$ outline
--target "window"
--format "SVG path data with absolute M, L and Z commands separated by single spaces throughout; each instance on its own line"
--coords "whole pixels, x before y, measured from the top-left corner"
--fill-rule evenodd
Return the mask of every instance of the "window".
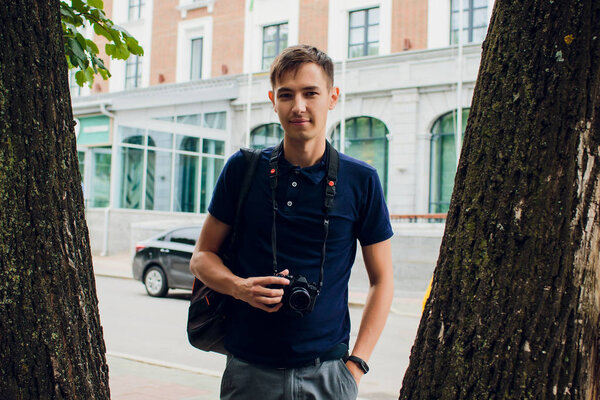
M 251 131 L 250 138 L 250 146 L 255 149 L 261 149 L 277 145 L 283 139 L 284 133 L 283 129 L 279 123 L 271 123 L 257 127 Z
M 141 77 L 142 71 L 141 58 L 138 56 L 130 55 L 126 61 L 125 70 L 125 89 L 131 89 L 139 87 L 141 84 Z
M 265 70 L 269 69 L 271 64 L 274 59 L 281 51 L 287 47 L 288 37 L 288 25 L 286 22 L 281 24 L 266 26 L 263 29 L 263 44 L 262 69 Z
M 171 242 L 185 244 L 193 246 L 195 245 L 197 240 L 199 237 L 201 230 L 199 226 L 198 228 L 193 227 L 191 228 L 183 228 L 172 232 L 169 236 L 169 241 Z
M 455 133 L 456 125 L 456 110 L 442 116 L 435 122 L 432 128 L 430 155 L 431 160 L 430 169 L 430 190 L 429 211 L 432 213 L 443 213 L 448 211 L 452 192 L 457 165 L 456 158 Z M 462 114 L 462 128 L 464 133 L 469 112 L 469 109 L 463 109 Z
M 145 4 L 145 0 L 129 0 L 129 3 L 128 18 L 130 21 L 137 20 L 141 19 L 143 12 Z
M 119 207 L 134 209 L 185 212 L 206 212 L 217 179 L 224 165 L 225 159 L 225 142 L 221 140 L 209 139 L 161 131 L 119 126 L 120 146 L 119 152 L 121 161 Z
M 190 79 L 195 80 L 202 79 L 202 62 L 203 38 L 197 38 L 191 40 L 191 56 Z
M 366 9 L 350 12 L 349 15 L 349 27 L 348 50 L 348 58 L 377 55 L 379 52 L 379 7 L 375 8 Z
M 459 9 L 461 1 L 464 7 L 463 12 L 463 27 L 462 31 L 463 37 L 463 43 L 467 43 L 482 42 L 485 38 L 487 31 L 488 22 L 487 4 L 487 0 L 451 0 L 451 23 L 450 44 L 458 44 L 458 30 L 460 15 Z
M 111 149 L 107 147 L 105 148 L 100 147 L 91 149 L 91 160 L 92 160 L 90 181 L 88 185 L 89 191 L 89 196 L 87 196 L 90 207 L 108 207 L 110 200 L 110 186 L 111 164 Z
M 350 156 L 363 161 L 376 168 L 384 190 L 384 194 L 387 194 L 388 168 L 388 136 L 389 132 L 385 124 L 381 121 L 375 118 L 369 117 L 354 117 L 346 120 L 344 153 Z M 334 130 L 332 138 L 334 147 L 340 149 L 340 140 L 341 124 L 338 124 Z

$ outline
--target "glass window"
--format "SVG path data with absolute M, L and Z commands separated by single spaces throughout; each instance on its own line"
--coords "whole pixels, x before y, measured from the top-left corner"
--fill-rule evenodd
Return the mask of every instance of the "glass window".
M 125 68 L 125 89 L 131 89 L 140 87 L 141 83 L 142 68 L 141 61 L 141 57 L 133 55 L 130 55 L 126 61 Z
M 198 195 L 198 178 L 199 156 L 183 154 L 176 154 L 175 171 L 175 182 L 174 211 L 183 212 L 196 212 Z
M 202 64 L 203 38 L 197 38 L 191 40 L 191 59 L 190 80 L 197 80 L 202 79 Z
M 435 122 L 432 128 L 431 148 L 430 181 L 430 198 L 429 211 L 433 213 L 443 213 L 448 211 L 452 192 L 457 165 L 456 158 L 455 133 L 456 129 L 456 110 L 442 116 Z M 469 113 L 469 109 L 463 109 L 462 114 L 462 123 L 463 135 Z
M 206 154 L 219 155 L 224 155 L 224 149 L 225 145 L 224 141 L 207 139 L 203 139 L 203 149 L 202 153 Z
M 287 47 L 288 35 L 288 23 L 285 23 L 273 25 L 263 27 L 263 43 L 262 70 L 268 70 L 273 60 L 281 51 Z
M 489 21 L 488 19 L 487 0 L 462 0 L 463 7 L 463 14 L 462 37 L 463 43 L 474 43 L 483 41 L 487 32 L 487 28 Z M 460 20 L 459 5 L 461 0 L 451 0 L 451 23 L 450 44 L 458 44 L 459 18 Z
M 193 137 L 181 135 L 176 135 L 176 149 L 179 150 L 194 152 L 199 152 L 199 145 L 200 139 L 196 137 Z
M 133 20 L 137 20 L 141 18 L 143 14 L 144 4 L 145 6 L 145 0 L 129 0 L 129 4 L 128 17 L 130 21 Z
M 90 207 L 108 207 L 110 200 L 110 186 L 111 164 L 111 152 L 110 148 L 94 148 L 92 151 L 92 170 L 91 181 L 89 185 L 90 195 Z
M 120 151 L 122 172 L 121 181 L 120 205 L 122 208 L 137 209 L 141 209 L 143 174 L 144 176 L 143 165 L 144 150 L 135 148 L 121 147 Z
M 170 211 L 170 206 L 171 180 L 172 152 L 148 150 L 147 160 L 146 177 L 145 210 L 151 210 Z
M 256 149 L 260 149 L 277 145 L 283 138 L 284 134 L 283 129 L 279 123 L 272 123 L 270 124 L 266 124 L 255 128 L 251 131 L 250 138 L 250 146 Z
M 85 152 L 83 151 L 79 151 L 77 152 L 78 158 L 78 160 L 80 175 L 83 185 L 84 176 L 85 172 Z
M 202 114 L 197 113 L 199 114 L 180 115 L 176 117 L 176 121 L 177 123 L 186 124 L 190 125 L 201 126 L 202 122 Z
M 344 153 L 350 156 L 361 160 L 376 168 L 384 190 L 387 195 L 388 167 L 388 130 L 385 124 L 380 120 L 370 117 L 356 117 L 346 120 L 345 131 Z M 333 146 L 340 149 L 340 138 L 341 124 L 338 124 L 334 130 L 333 135 Z
M 207 212 L 207 208 L 210 203 L 215 185 L 219 175 L 224 165 L 224 159 L 205 156 L 202 159 L 202 166 L 200 202 L 200 212 L 203 213 Z
M 349 58 L 374 55 L 378 55 L 379 45 L 379 7 L 360 10 L 350 12 L 349 17 L 348 55 Z
M 150 130 L 148 132 L 148 146 L 164 148 L 172 149 L 173 145 L 173 134 L 166 132 Z
M 200 228 L 182 228 L 184 229 L 179 229 L 171 233 L 169 237 L 170 242 L 180 243 L 194 246 L 195 245 L 200 233 Z
M 119 158 L 121 162 L 120 192 L 117 197 L 118 207 L 125 208 L 165 211 L 190 212 L 205 212 L 211 197 L 214 184 L 222 169 L 225 161 L 225 141 L 160 131 L 126 127 L 119 127 L 118 131 L 121 138 Z M 104 174 L 110 177 L 110 158 L 99 158 L 98 163 L 106 162 L 107 169 L 98 171 L 98 175 Z M 98 204 L 104 204 L 109 198 L 107 189 L 104 197 L 98 193 Z M 202 113 L 182 117 L 201 121 Z M 213 113 L 213 122 L 222 117 L 222 113 Z
M 123 126 L 120 126 L 119 129 L 121 139 L 121 143 L 133 144 L 138 145 L 143 145 L 145 142 L 144 138 L 145 134 L 144 129 L 127 127 Z
M 204 119 L 203 126 L 209 128 L 215 129 L 226 130 L 226 112 L 214 112 L 210 113 L 204 113 Z

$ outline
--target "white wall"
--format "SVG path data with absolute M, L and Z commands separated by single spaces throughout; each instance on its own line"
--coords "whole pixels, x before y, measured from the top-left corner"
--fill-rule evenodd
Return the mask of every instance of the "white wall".
M 145 0 L 145 5 L 143 11 L 143 16 L 138 20 L 128 21 L 129 2 L 126 0 L 115 0 L 113 4 L 113 10 L 112 20 L 118 25 L 126 29 L 132 36 L 136 38 L 144 50 L 144 55 L 142 59 L 142 76 L 140 88 L 149 86 L 150 78 L 152 30 L 153 0 Z M 123 91 L 125 84 L 125 61 L 112 59 L 110 65 L 110 71 L 112 76 L 109 81 L 109 91 L 114 92 Z
M 243 69 L 244 73 L 253 72 L 257 72 L 262 70 L 262 57 L 263 27 L 265 26 L 288 22 L 288 46 L 294 45 L 298 44 L 299 18 L 299 0 L 254 0 L 253 12 L 246 12 L 245 20 L 244 65 Z M 250 0 L 246 0 L 246 10 L 249 10 Z
M 207 79 L 211 77 L 213 32 L 213 22 L 212 17 L 208 17 L 200 18 L 179 22 L 178 26 L 177 45 L 177 60 L 176 81 L 179 82 L 189 81 L 191 68 L 191 43 L 192 39 L 203 38 L 202 61 L 202 79 Z
M 338 61 L 347 58 L 348 49 L 349 19 L 349 12 L 374 7 L 380 7 L 379 44 L 379 55 L 385 55 L 390 54 L 391 50 L 392 0 L 330 0 L 329 4 L 328 39 L 328 54 L 334 61 Z

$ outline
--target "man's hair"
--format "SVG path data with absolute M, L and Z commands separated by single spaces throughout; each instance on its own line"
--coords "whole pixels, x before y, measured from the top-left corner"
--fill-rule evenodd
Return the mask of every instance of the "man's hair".
M 296 72 L 301 65 L 307 63 L 314 63 L 322 68 L 326 75 L 329 87 L 333 87 L 334 75 L 334 70 L 333 63 L 330 57 L 325 53 L 313 46 L 305 45 L 296 45 L 284 49 L 274 60 L 270 69 L 270 79 L 273 90 L 276 85 L 282 78 L 285 73 L 290 72 Z

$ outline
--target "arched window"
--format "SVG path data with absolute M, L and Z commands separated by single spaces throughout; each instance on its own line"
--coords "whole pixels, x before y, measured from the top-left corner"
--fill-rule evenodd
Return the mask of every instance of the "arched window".
M 448 211 L 451 196 L 453 188 L 457 164 L 455 140 L 456 118 L 456 110 L 440 116 L 433 125 L 432 130 L 430 153 L 430 190 L 429 211 L 432 213 L 443 213 Z M 462 124 L 463 136 L 468 117 L 469 108 L 462 109 Z
M 363 116 L 351 118 L 346 120 L 345 131 L 345 140 L 344 153 L 354 158 L 364 161 L 372 166 L 376 168 L 384 190 L 384 194 L 387 195 L 388 170 L 388 136 L 389 132 L 385 124 L 381 121 L 375 118 Z M 334 147 L 340 148 L 340 123 L 334 129 L 332 137 Z
M 268 147 L 277 145 L 283 138 L 284 134 L 283 129 L 279 123 L 270 123 L 268 124 L 260 125 L 252 130 L 250 134 L 250 146 L 255 149 L 262 149 Z

